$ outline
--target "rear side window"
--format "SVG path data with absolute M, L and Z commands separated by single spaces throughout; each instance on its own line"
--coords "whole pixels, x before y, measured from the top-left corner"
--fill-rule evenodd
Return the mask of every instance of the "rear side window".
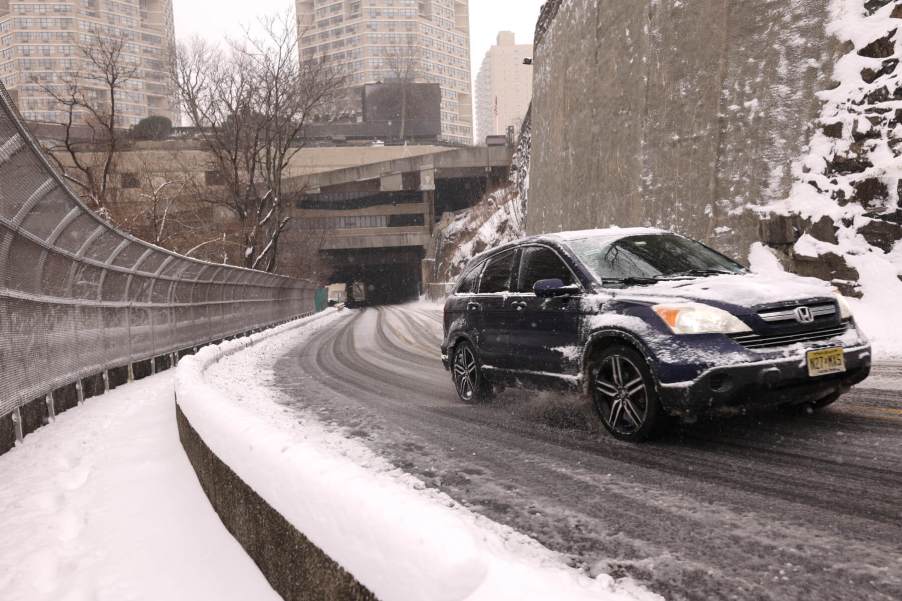
M 515 253 L 511 251 L 495 257 L 490 260 L 481 277 L 479 289 L 479 293 L 497 293 L 510 291 L 510 283 Z
M 570 270 L 554 251 L 546 247 L 527 247 L 523 252 L 520 267 L 518 292 L 532 292 L 535 282 L 546 279 L 561 279 L 565 285 L 571 285 L 576 283 Z
M 474 267 L 473 267 L 463 276 L 457 289 L 457 294 L 471 294 L 476 293 L 479 276 L 484 265 L 482 263 Z

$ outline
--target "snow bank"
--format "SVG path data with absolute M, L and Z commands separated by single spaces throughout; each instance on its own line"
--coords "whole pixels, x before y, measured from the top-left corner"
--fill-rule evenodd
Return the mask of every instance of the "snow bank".
M 176 375 L 179 404 L 188 420 L 212 451 L 304 535 L 357 578 L 365 586 L 384 601 L 493 601 L 537 599 L 597 600 L 658 599 L 630 583 L 618 583 L 606 575 L 593 579 L 566 566 L 560 557 L 527 538 L 468 511 L 443 494 L 425 488 L 420 481 L 393 468 L 362 445 L 329 432 L 311 417 L 299 421 L 297 410 L 280 405 L 271 368 L 276 358 L 298 343 L 298 337 L 322 327 L 329 327 L 349 313 L 333 313 L 278 328 L 272 333 L 225 343 L 183 360 Z M 256 342 L 255 348 L 237 354 Z
M 855 320 L 868 337 L 872 345 L 872 351 L 877 359 L 883 361 L 902 356 L 902 328 L 886 326 L 888 316 L 900 313 L 899 302 L 902 296 L 898 295 L 886 284 L 894 279 L 895 271 L 886 262 L 869 260 L 866 256 L 849 258 L 860 273 L 860 282 L 864 292 L 864 299 L 846 298 L 853 310 Z M 756 272 L 771 277 L 777 277 L 785 273 L 775 254 L 759 242 L 752 246 L 749 258 L 751 269 Z
M 121 387 L 59 415 L 53 427 L 40 429 L 26 437 L 24 443 L 0 458 L 0 597 L 5 601 L 201 601 L 275 601 L 279 599 L 255 565 L 219 521 L 202 490 L 179 442 L 173 400 L 173 375 L 171 371 Z

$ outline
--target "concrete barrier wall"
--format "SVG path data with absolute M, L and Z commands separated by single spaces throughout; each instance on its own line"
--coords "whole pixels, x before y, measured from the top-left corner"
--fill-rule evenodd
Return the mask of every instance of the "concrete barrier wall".
M 201 485 L 211 504 L 225 526 L 254 561 L 275 591 L 287 601 L 369 601 L 377 599 L 372 593 L 293 525 L 218 456 L 186 415 L 182 405 L 208 401 L 219 392 L 203 384 L 203 372 L 211 365 L 222 358 L 257 344 L 277 334 L 329 316 L 331 309 L 308 319 L 205 350 L 181 366 L 175 384 L 176 415 L 180 440 Z M 207 424 L 207 432 L 214 431 L 220 442 L 234 438 L 234 432 L 218 430 Z
M 177 406 L 177 419 L 180 439 L 184 449 L 206 495 L 225 526 L 255 562 L 276 592 L 288 601 L 373 601 L 376 597 L 359 583 L 346 571 L 316 546 L 267 503 L 230 468 L 213 453 Z
M 791 166 L 801 155 L 816 125 L 821 104 L 815 93 L 829 87 L 833 65 L 844 49 L 826 33 L 829 0 L 550 0 L 535 54 L 532 155 L 527 229 L 529 233 L 596 227 L 646 225 L 666 227 L 709 242 L 742 258 L 759 235 L 759 219 L 743 208 L 747 205 L 762 205 L 787 197 L 792 183 Z

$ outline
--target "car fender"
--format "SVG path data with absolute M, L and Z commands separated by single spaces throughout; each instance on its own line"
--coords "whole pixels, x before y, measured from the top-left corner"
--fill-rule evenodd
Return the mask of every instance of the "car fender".
M 581 360 L 581 370 L 584 392 L 588 392 L 590 378 L 588 373 L 590 356 L 601 345 L 602 341 L 622 342 L 633 348 L 645 358 L 648 367 L 655 379 L 656 388 L 660 380 L 657 371 L 655 356 L 648 345 L 643 339 L 641 335 L 621 327 L 610 326 L 598 329 L 590 333 L 587 337 Z

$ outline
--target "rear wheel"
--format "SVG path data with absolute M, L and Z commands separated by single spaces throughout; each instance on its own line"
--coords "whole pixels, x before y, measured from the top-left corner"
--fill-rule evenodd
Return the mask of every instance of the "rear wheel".
M 631 442 L 639 442 L 649 439 L 662 431 L 666 418 L 661 409 L 653 377 L 643 357 L 629 346 L 617 345 L 604 350 L 595 358 L 590 369 L 590 381 L 593 404 L 605 427 L 616 438 Z
M 474 347 L 469 342 L 462 342 L 455 347 L 452 363 L 452 375 L 458 397 L 465 402 L 471 402 L 485 400 L 491 396 L 491 385 L 484 379 Z

